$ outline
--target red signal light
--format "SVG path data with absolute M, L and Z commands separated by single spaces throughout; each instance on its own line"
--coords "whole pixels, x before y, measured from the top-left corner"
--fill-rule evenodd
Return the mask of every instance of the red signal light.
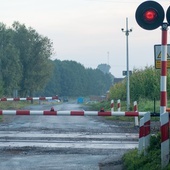
M 164 15 L 164 10 L 162 6 L 158 3 L 154 1 L 146 1 L 144 2 L 138 6 L 138 7 L 135 14 L 136 20 L 139 26 L 143 28 L 144 29 L 148 30 L 152 30 L 157 28 L 163 24 L 164 17 L 165 13 Z
M 150 9 L 150 10 L 145 11 L 143 15 L 143 16 L 145 20 L 145 21 L 149 22 L 153 22 L 157 19 L 157 15 L 158 16 L 156 11 L 154 9 Z

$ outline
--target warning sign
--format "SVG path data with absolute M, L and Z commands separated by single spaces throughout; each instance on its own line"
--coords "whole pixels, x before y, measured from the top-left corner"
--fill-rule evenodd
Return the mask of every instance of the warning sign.
M 160 69 L 161 67 L 161 45 L 154 45 L 154 51 L 155 63 L 155 67 L 156 69 Z M 167 68 L 170 68 L 170 44 L 168 44 L 167 47 Z

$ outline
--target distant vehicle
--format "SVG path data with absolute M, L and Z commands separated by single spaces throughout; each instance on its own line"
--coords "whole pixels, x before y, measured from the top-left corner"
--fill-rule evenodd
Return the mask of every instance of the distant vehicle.
M 68 102 L 68 98 L 66 97 L 64 97 L 63 100 L 63 102 Z
M 77 103 L 83 103 L 84 102 L 84 98 L 83 97 L 79 97 L 77 100 Z

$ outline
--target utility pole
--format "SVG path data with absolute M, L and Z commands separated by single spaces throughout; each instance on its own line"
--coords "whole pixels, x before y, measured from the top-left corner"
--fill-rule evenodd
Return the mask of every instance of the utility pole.
M 127 71 L 126 77 L 127 79 L 127 111 L 129 111 L 130 107 L 130 87 L 128 86 L 130 86 L 129 71 L 129 52 L 128 37 L 130 32 L 132 32 L 132 29 L 128 29 L 128 18 L 126 18 L 126 30 L 122 29 L 124 28 L 121 29 L 123 33 L 124 32 L 126 36 L 126 57 Z

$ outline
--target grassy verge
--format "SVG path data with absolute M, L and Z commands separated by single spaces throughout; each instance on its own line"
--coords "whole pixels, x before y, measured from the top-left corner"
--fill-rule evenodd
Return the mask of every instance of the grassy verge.
M 135 149 L 128 152 L 123 156 L 123 162 L 124 170 L 161 170 L 161 140 L 160 133 L 157 134 L 151 137 L 150 143 L 150 147 L 147 150 L 147 154 L 144 155 L 144 153 L 140 154 L 138 153 L 138 149 Z M 144 100 L 146 99 L 140 99 L 138 102 L 138 110 L 141 111 L 147 111 L 154 112 L 154 110 L 158 113 L 159 113 L 160 102 L 158 101 L 155 102 L 156 105 L 154 109 L 154 101 Z M 110 102 L 108 101 L 106 102 L 104 102 L 91 105 L 91 108 L 99 110 L 102 107 L 106 108 L 104 109 L 106 110 L 110 110 Z M 122 116 L 111 116 L 106 118 L 112 120 L 127 121 L 134 121 L 134 118 Z M 121 106 L 121 110 L 126 111 L 126 106 L 125 102 L 121 102 L 122 108 Z M 158 117 L 153 117 L 152 116 L 151 121 L 158 121 L 161 119 Z M 165 170 L 170 170 L 170 163 L 166 168 L 162 169 Z M 168 106 L 170 106 L 170 100 L 168 103 Z M 131 105 L 131 110 L 132 112 L 133 108 Z
M 152 136 L 151 135 L 150 146 L 147 150 L 145 156 L 144 153 L 139 154 L 137 149 L 131 151 L 126 153 L 123 157 L 124 169 L 127 170 L 161 170 L 161 139 L 160 132 L 159 134 Z M 170 168 L 170 163 L 166 168 L 162 169 L 165 170 L 169 170 Z
M 31 102 L 29 101 L 3 101 L 5 102 L 0 102 L 0 110 L 15 110 L 23 108 L 31 104 Z M 0 116 L 0 121 L 2 121 L 2 116 Z M 34 103 L 36 103 L 35 101 Z
M 150 112 L 154 112 L 154 101 L 152 101 L 144 99 L 139 99 L 141 100 L 137 101 L 138 105 L 138 110 L 142 112 L 148 111 Z M 91 110 L 98 110 L 98 111 L 102 108 L 104 108 L 105 111 L 109 111 L 111 110 L 110 105 L 111 105 L 110 101 L 105 101 L 96 103 L 88 104 L 90 106 Z M 111 117 L 106 117 L 106 119 L 114 120 L 127 121 L 134 121 L 134 118 L 133 117 L 117 116 L 109 116 Z M 126 101 L 121 101 L 121 109 L 122 111 L 126 111 Z M 158 101 L 156 101 L 155 104 L 155 110 L 158 114 L 159 112 L 160 102 Z M 117 111 L 117 103 L 114 103 L 114 110 Z M 153 118 L 151 119 L 156 121 L 160 118 L 156 117 L 152 117 Z M 131 103 L 130 110 L 131 111 L 133 111 L 133 106 Z

